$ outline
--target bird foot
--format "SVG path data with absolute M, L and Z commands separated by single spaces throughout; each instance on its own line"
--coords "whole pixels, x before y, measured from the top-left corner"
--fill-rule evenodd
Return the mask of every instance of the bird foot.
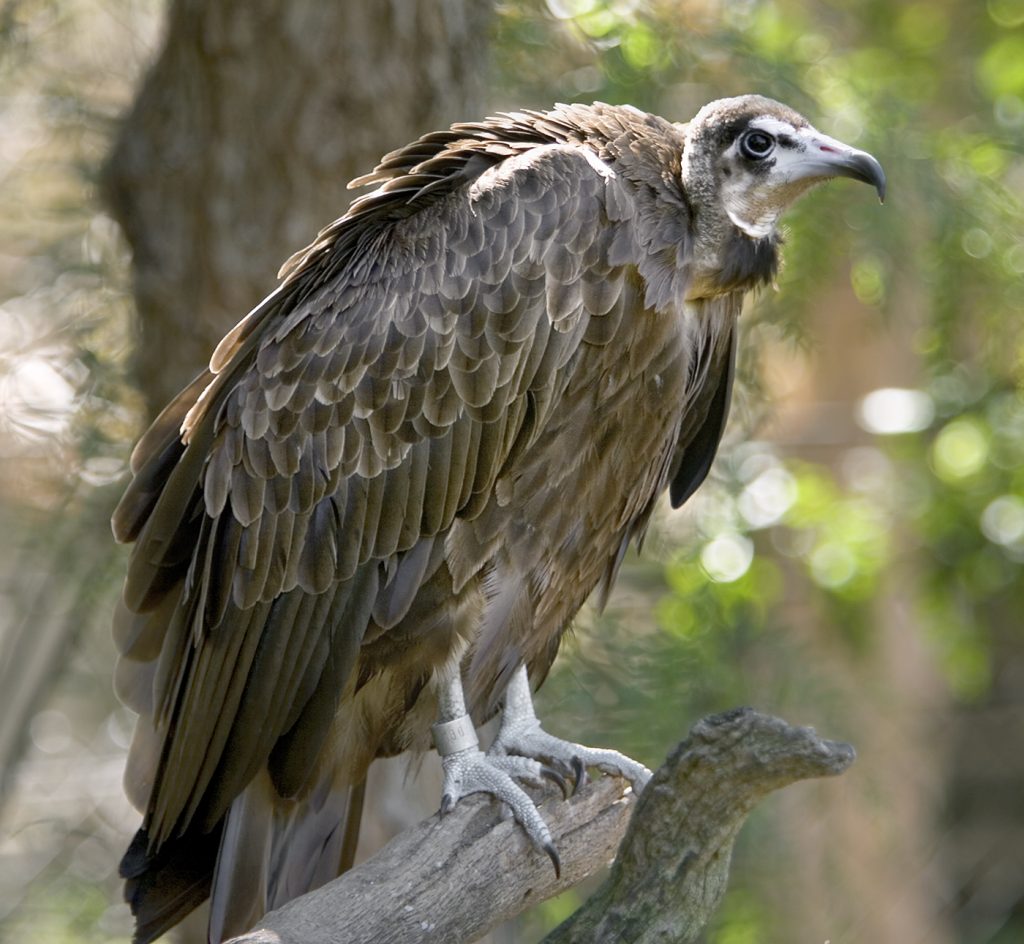
M 566 777 L 574 781 L 575 793 L 586 783 L 586 768 L 590 766 L 625 777 L 639 792 L 652 776 L 647 768 L 617 751 L 590 748 L 554 737 L 543 731 L 534 711 L 526 668 L 521 665 L 516 670 L 506 690 L 500 732 L 487 753 L 481 752 L 473 722 L 466 712 L 461 680 L 457 667 L 445 674 L 439 687 L 442 719 L 432 727 L 435 746 L 442 760 L 444 783 L 440 812 L 443 817 L 464 797 L 476 793 L 486 793 L 505 803 L 533 843 L 551 858 L 556 874 L 560 878 L 560 860 L 549 829 L 533 801 L 515 780 L 539 786 L 548 781 L 556 783 L 567 797 Z
M 512 778 L 540 786 L 545 779 L 554 781 L 566 793 L 566 783 L 559 773 L 532 759 L 521 756 L 485 754 L 476 747 L 468 747 L 442 756 L 444 782 L 440 812 L 442 816 L 450 812 L 463 797 L 476 793 L 486 793 L 505 803 L 533 843 L 550 857 L 557 877 L 560 877 L 560 860 L 548 827 L 529 795 Z
M 595 767 L 606 773 L 621 776 L 630 781 L 635 791 L 640 792 L 651 778 L 651 770 L 618 751 L 588 747 L 553 736 L 544 731 L 533 713 L 516 715 L 506 711 L 499 734 L 489 749 L 489 755 L 496 758 L 502 756 L 545 762 L 552 769 L 573 778 L 575 794 L 586 784 L 586 768 Z
M 574 792 L 578 792 L 586 782 L 586 767 L 595 767 L 607 773 L 621 776 L 630 781 L 635 791 L 640 792 L 651 778 L 651 770 L 621 753 L 613 750 L 591 748 L 552 736 L 542 729 L 535 712 L 526 667 L 520 664 L 506 690 L 500 730 L 490 749 L 490 754 L 496 756 L 508 755 L 543 761 L 559 772 L 572 777 L 575 785 Z

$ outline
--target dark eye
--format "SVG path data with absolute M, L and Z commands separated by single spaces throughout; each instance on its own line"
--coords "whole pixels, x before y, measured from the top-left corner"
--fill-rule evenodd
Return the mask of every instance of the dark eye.
M 771 135 L 763 131 L 754 130 L 746 133 L 740 140 L 740 150 L 745 157 L 754 160 L 760 160 L 768 156 L 774 148 L 775 140 Z

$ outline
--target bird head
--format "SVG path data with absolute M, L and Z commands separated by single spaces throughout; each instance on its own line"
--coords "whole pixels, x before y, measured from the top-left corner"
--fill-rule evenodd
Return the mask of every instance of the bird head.
M 682 163 L 682 184 L 699 210 L 717 204 L 740 231 L 757 240 L 771 234 L 782 213 L 801 195 L 817 184 L 836 177 L 847 177 L 874 185 L 880 199 L 885 199 L 886 178 L 880 163 L 872 156 L 817 131 L 805 118 L 783 104 L 754 94 L 715 101 L 703 107 L 686 127 L 687 140 Z

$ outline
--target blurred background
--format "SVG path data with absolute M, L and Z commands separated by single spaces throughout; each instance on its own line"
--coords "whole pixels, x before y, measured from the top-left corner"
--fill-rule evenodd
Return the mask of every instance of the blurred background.
M 112 695 L 109 620 L 127 555 L 112 544 L 107 519 L 125 480 L 129 451 L 148 419 L 205 361 L 219 336 L 275 284 L 277 265 L 347 206 L 346 181 L 419 133 L 498 110 L 576 100 L 626 102 L 683 121 L 710 99 L 755 90 L 797 107 L 823 131 L 877 155 L 890 175 L 890 200 L 880 208 L 868 189 L 840 183 L 817 191 L 792 211 L 779 283 L 746 311 L 743 380 L 724 447 L 708 482 L 683 512 L 659 516 L 642 555 L 629 560 L 604 615 L 584 612 L 539 700 L 548 729 L 588 743 L 615 746 L 655 766 L 700 715 L 746 703 L 856 744 L 859 762 L 839 780 L 795 785 L 763 804 L 740 836 L 728 898 L 706 935 L 707 944 L 1021 944 L 1024 940 L 1024 626 L 1024 0 L 506 0 L 344 0 L 2 0 L 0 17 L 0 941 L 127 942 L 131 933 L 115 866 L 139 819 L 120 794 L 121 768 L 133 721 Z M 438 804 L 429 769 L 412 784 L 401 761 L 377 770 L 367 848 Z M 535 941 L 580 903 L 583 887 L 494 932 L 494 942 Z

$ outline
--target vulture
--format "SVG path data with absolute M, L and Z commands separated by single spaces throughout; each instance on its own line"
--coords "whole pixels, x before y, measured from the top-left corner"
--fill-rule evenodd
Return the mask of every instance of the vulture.
M 628 546 L 642 538 L 662 493 L 680 507 L 708 475 L 729 411 L 740 310 L 746 293 L 772 282 L 777 266 L 779 217 L 805 190 L 836 176 L 867 182 L 884 198 L 885 178 L 877 159 L 821 133 L 790 108 L 761 96 L 748 95 L 711 102 L 683 125 L 625 106 L 573 104 L 504 114 L 427 135 L 389 155 L 351 186 L 377 185 L 284 265 L 279 287 L 224 336 L 205 370 L 166 407 L 132 452 L 132 479 L 112 519 L 116 539 L 134 544 L 115 621 L 117 692 L 139 715 L 126 769 L 126 791 L 145 818 L 120 864 L 140 943 L 152 941 L 210 896 L 210 941 L 242 933 L 267 911 L 335 877 L 350 862 L 366 768 L 376 758 L 437 746 L 444 768 L 443 812 L 469 793 L 484 792 L 509 806 L 527 835 L 559 865 L 547 826 L 519 782 L 581 780 L 586 766 L 621 773 L 641 790 L 650 772 L 624 755 L 560 740 L 541 729 L 530 698 L 554 660 L 560 639 L 589 595 L 605 601 Z M 495 744 L 481 751 L 475 727 L 501 710 Z

